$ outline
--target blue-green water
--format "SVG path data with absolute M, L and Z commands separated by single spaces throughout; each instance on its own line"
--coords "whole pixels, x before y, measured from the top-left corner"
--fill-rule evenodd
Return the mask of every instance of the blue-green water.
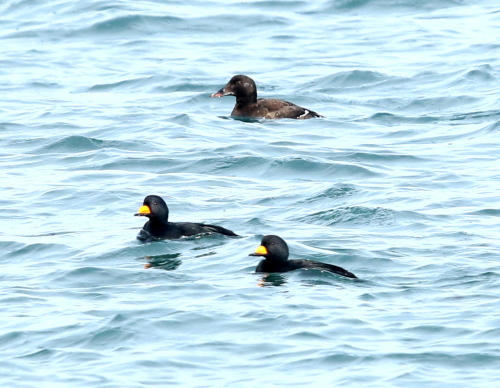
M 0 169 L 2 222 L 0 232 L 0 387 L 133 387 L 166 386 L 247 387 L 266 386 L 419 387 L 497 387 L 500 374 L 500 242 L 499 170 L 500 8 L 495 1 L 452 0 L 208 1 L 66 1 L 9 0 L 0 3 Z M 210 99 L 235 74 L 247 74 L 256 80 L 261 96 L 283 98 L 325 115 L 323 119 L 262 121 L 230 119 L 234 98 Z M 148 193 L 162 195 L 170 206 L 171 220 L 213 223 L 233 230 L 242 237 L 207 236 L 141 245 L 135 238 L 145 220 L 133 216 Z M 278 234 L 288 242 L 293 258 L 308 258 L 339 265 L 359 276 L 359 281 L 310 270 L 266 277 L 253 273 L 259 258 L 249 257 L 264 234 Z

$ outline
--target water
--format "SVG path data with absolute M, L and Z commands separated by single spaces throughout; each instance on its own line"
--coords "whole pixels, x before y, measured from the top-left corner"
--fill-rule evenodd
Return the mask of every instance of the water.
M 500 10 L 494 1 L 451 0 L 429 1 L 212 1 L 84 2 L 20 0 L 1 2 L 0 113 L 0 147 L 1 207 L 0 385 L 4 387 L 287 386 L 410 387 L 496 387 L 500 376 L 499 251 L 499 56 Z M 210 99 L 234 74 L 247 74 L 256 80 L 260 96 L 283 98 L 325 115 L 321 120 L 231 120 L 234 98 Z M 145 219 L 133 216 L 148 193 L 162 195 L 170 206 L 171 220 L 213 223 L 233 230 L 242 237 L 207 236 L 141 245 L 135 238 Z M 259 258 L 249 257 L 265 234 L 278 234 L 289 243 L 292 258 L 308 258 L 342 266 L 361 278 L 357 281 L 311 270 L 264 277 L 253 272 Z

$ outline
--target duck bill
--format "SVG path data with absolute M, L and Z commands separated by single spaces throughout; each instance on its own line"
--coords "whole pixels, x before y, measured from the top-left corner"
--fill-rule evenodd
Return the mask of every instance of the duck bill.
M 261 245 L 256 249 L 254 253 L 249 254 L 249 256 L 264 256 L 268 254 L 268 253 L 267 249 L 263 246 Z
M 233 91 L 231 86 L 227 84 L 221 89 L 217 92 L 212 94 L 211 97 L 220 97 L 229 96 L 233 96 L 235 95 Z M 227 88 L 228 90 L 225 89 Z
M 142 205 L 138 211 L 139 212 L 133 215 L 137 216 L 147 216 L 151 214 L 151 211 L 149 207 L 145 205 L 143 207 Z
M 217 92 L 212 94 L 210 97 L 214 98 L 215 97 L 222 97 L 228 95 L 224 92 L 224 88 L 223 88 Z

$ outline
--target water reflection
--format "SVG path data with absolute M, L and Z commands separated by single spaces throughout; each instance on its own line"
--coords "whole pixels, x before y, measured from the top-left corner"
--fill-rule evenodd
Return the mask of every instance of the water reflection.
M 145 268 L 152 268 L 163 269 L 169 271 L 176 270 L 181 264 L 183 261 L 177 258 L 182 255 L 179 253 L 175 253 L 173 254 L 166 254 L 151 256 L 147 256 L 143 257 L 149 262 L 145 266 Z
M 278 273 L 269 273 L 271 274 L 266 274 L 262 276 L 262 277 L 258 283 L 258 286 L 262 287 L 277 286 L 281 286 L 287 283 L 288 277 L 282 274 Z

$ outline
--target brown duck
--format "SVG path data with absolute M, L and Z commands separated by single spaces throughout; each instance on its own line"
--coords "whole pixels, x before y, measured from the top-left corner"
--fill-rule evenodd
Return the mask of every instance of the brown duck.
M 236 97 L 236 104 L 231 114 L 233 116 L 272 119 L 288 118 L 293 119 L 307 119 L 315 117 L 324 117 L 313 111 L 283 100 L 277 99 L 267 99 L 261 98 L 257 99 L 257 88 L 255 83 L 250 77 L 243 75 L 234 75 L 231 79 L 224 87 L 217 92 L 211 95 L 211 97 L 220 97 L 232 95 Z

